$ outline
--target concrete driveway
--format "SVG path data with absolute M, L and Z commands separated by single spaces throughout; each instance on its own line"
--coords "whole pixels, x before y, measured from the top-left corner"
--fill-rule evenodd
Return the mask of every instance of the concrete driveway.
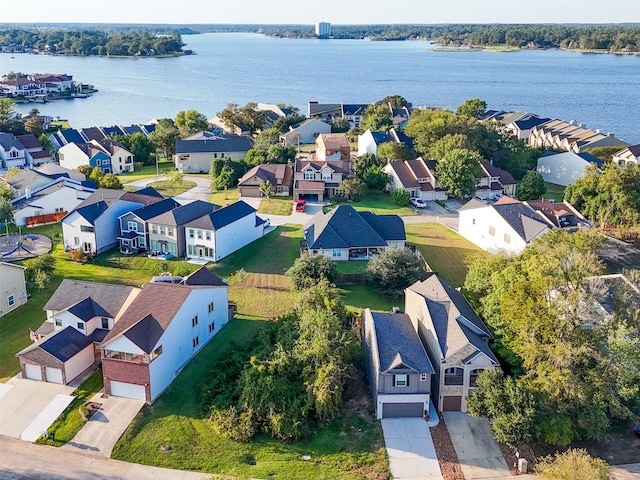
M 443 416 L 463 473 L 466 480 L 477 479 L 511 477 L 503 455 L 495 439 L 489 423 L 486 419 L 473 417 L 461 412 L 443 412 Z
M 612 467 L 612 472 L 614 480 L 638 480 L 640 477 L 640 462 L 635 464 L 619 465 Z
M 394 480 L 443 480 L 436 454 L 428 423 L 423 418 L 390 418 L 381 420 L 391 473 Z
M 94 413 L 81 430 L 76 434 L 72 440 L 61 447 L 61 449 L 76 451 L 82 451 L 95 454 L 109 458 L 115 444 L 140 410 L 144 404 L 144 401 L 115 397 L 104 398 L 100 392 L 90 400 L 102 404 L 101 409 Z
M 20 373 L 2 385 L 0 403 L 0 435 L 31 441 L 35 441 L 55 420 L 74 398 L 70 395 L 76 387 L 20 378 Z

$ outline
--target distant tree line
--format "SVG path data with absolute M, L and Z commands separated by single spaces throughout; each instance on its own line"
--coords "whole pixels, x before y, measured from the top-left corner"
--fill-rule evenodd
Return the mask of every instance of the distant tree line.
M 172 32 L 157 34 L 146 30 L 126 31 L 117 31 L 113 32 L 93 29 L 71 30 L 56 29 L 48 30 L 39 30 L 17 29 L 0 29 L 0 47 L 7 48 L 31 50 L 46 53 L 66 55 L 94 55 L 141 56 L 164 55 L 182 53 L 182 39 L 180 33 Z

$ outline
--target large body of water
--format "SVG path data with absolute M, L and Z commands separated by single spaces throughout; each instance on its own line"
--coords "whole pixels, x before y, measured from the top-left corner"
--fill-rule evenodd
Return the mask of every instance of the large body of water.
M 375 42 L 364 40 L 333 40 L 277 39 L 251 34 L 183 35 L 184 43 L 198 55 L 168 58 L 57 57 L 23 54 L 0 54 L 0 75 L 11 71 L 29 73 L 68 73 L 78 81 L 94 84 L 100 92 L 87 99 L 66 100 L 36 105 L 42 113 L 67 118 L 75 128 L 101 125 L 145 123 L 153 118 L 172 117 L 180 110 L 195 109 L 211 118 L 229 103 L 244 104 L 249 101 L 294 104 L 305 114 L 309 100 L 331 103 L 369 103 L 393 94 L 402 95 L 417 106 L 428 105 L 454 109 L 468 98 L 482 98 L 490 109 L 528 111 L 544 116 L 577 121 L 591 128 L 613 133 L 631 143 L 640 143 L 640 57 L 539 50 L 504 53 L 485 51 L 431 51 L 432 45 L 425 41 Z M 32 105 L 17 106 L 18 112 L 28 112 Z

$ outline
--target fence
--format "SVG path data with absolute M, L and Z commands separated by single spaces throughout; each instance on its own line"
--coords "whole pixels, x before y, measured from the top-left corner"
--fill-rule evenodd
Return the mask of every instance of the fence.
M 62 212 L 57 212 L 57 213 L 26 217 L 26 223 L 27 227 L 31 227 L 40 225 L 44 225 L 52 223 L 56 223 L 60 221 L 67 213 L 66 211 Z

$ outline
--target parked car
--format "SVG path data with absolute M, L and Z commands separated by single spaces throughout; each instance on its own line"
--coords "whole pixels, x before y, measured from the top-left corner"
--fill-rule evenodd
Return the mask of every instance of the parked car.
M 409 202 L 409 203 L 417 208 L 426 208 L 427 205 L 426 204 L 422 199 L 418 198 L 411 198 Z
M 305 210 L 306 202 L 306 201 L 302 199 L 298 199 L 296 203 L 296 208 L 295 206 L 296 211 L 302 212 Z

